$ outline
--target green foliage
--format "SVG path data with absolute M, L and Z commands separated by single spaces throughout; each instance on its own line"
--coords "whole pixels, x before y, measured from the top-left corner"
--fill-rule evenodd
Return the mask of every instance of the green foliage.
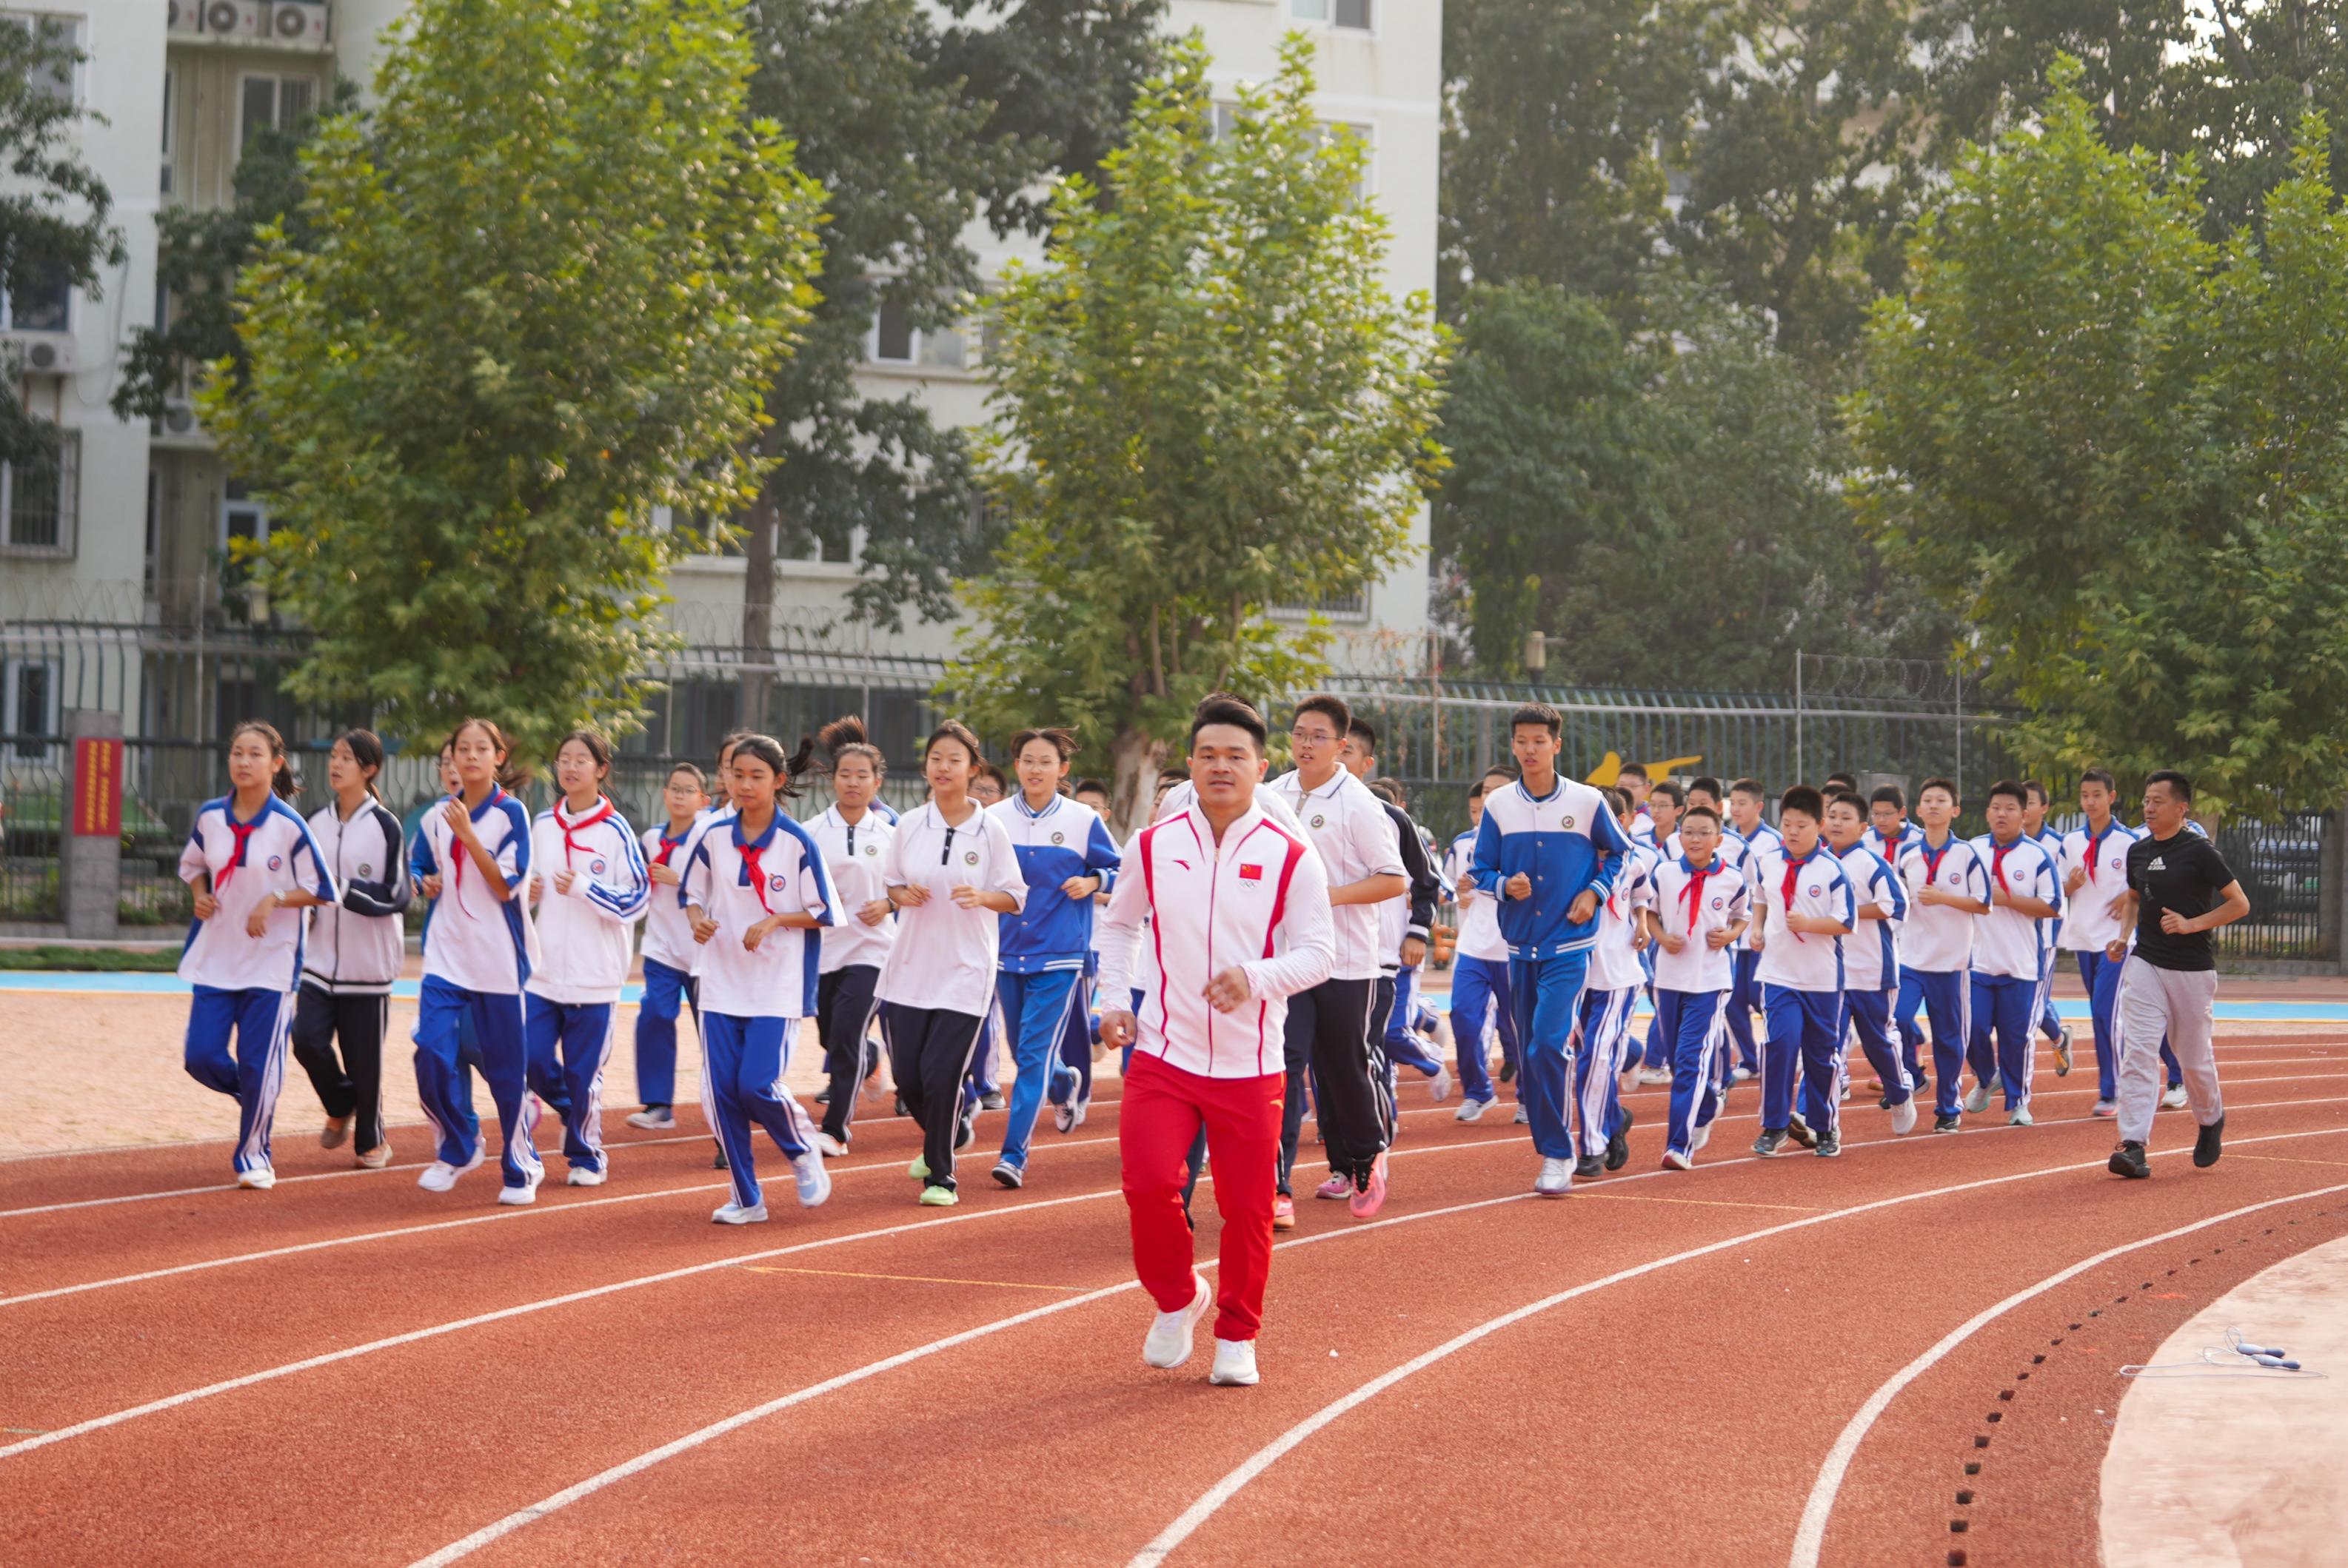
M 1919 235 L 1910 296 L 1879 305 L 1871 332 L 1872 378 L 1851 409 L 1869 477 L 1858 494 L 1863 517 L 1892 551 L 1971 621 L 1988 677 L 2030 712 L 2011 738 L 2025 760 L 2065 772 L 2096 762 L 2129 776 L 2165 765 L 2189 771 L 2218 804 L 2312 805 L 2337 797 L 2348 727 L 2348 442 L 2336 414 L 2348 385 L 2348 221 L 2336 208 L 2320 117 L 2310 117 L 2295 174 L 2266 195 L 2260 230 L 2213 246 L 2193 169 L 2164 182 L 2153 156 L 2109 149 L 2073 69 L 2058 68 L 2039 133 L 2015 133 L 1960 164 L 1949 198 Z
M 1146 803 L 1146 777 L 1208 690 L 1231 686 L 1270 696 L 1317 674 L 1317 638 L 1287 636 L 1263 618 L 1264 606 L 1357 590 L 1398 558 L 1422 492 L 1445 462 L 1432 434 L 1445 343 L 1422 296 L 1394 302 L 1382 281 L 1388 223 L 1354 196 L 1365 150 L 1352 137 L 1327 138 L 1314 115 L 1309 46 L 1292 36 L 1272 83 L 1240 89 L 1237 125 L 1218 139 L 1203 47 L 1187 40 L 1137 101 L 1127 144 L 1105 160 L 1103 187 L 1072 178 L 1056 193 L 1052 247 L 1044 267 L 1012 269 L 1000 299 L 1000 343 L 993 363 L 1002 429 L 989 450 L 988 483 L 1010 523 L 995 571 L 969 587 L 975 619 L 943 683 L 983 729 L 999 733 L 1042 720 L 1074 723 L 1097 759 L 1106 752 L 1116 770 L 1117 815 L 1129 822 Z
M 510 0 L 423 0 L 386 54 L 369 125 L 331 118 L 304 154 L 306 247 L 272 225 L 239 286 L 250 379 L 241 387 L 216 364 L 202 406 L 229 461 L 270 501 L 273 528 L 257 580 L 316 634 L 286 686 L 302 700 L 367 702 L 395 733 L 426 739 L 469 711 L 498 716 L 534 756 L 571 724 L 633 723 L 673 537 L 653 529 L 652 508 L 728 512 L 755 489 L 759 468 L 744 448 L 757 432 L 762 395 L 808 305 L 820 192 L 794 169 L 778 127 L 745 116 L 753 58 L 729 0 L 577 0 L 554 7 Z
M 121 265 L 128 256 L 121 232 L 112 224 L 111 194 L 74 146 L 81 113 L 75 106 L 72 84 L 86 56 L 76 48 L 69 22 L 19 14 L 0 17 L 0 163 L 9 178 L 0 196 L 0 288 L 17 300 L 38 297 L 67 281 L 91 306 L 102 298 L 101 268 Z M 46 460 L 56 450 L 56 426 L 30 412 L 17 395 L 0 395 L 0 460 L 21 464 Z
M 1794 651 L 1882 653 L 1931 641 L 1941 624 L 1887 574 L 1852 527 L 1834 478 L 1849 459 L 1803 365 L 1772 347 L 1750 315 L 1702 291 L 1684 291 L 1652 302 L 1661 329 L 1627 336 L 1593 301 L 1533 284 L 1473 291 L 1445 420 L 1458 463 L 1438 505 L 1437 546 L 1465 568 L 1471 582 L 1470 638 L 1477 665 L 1498 675 L 1517 673 L 1527 632 L 1552 632 L 1548 676 L 1583 684 L 1746 690 L 1778 688 L 1788 680 Z

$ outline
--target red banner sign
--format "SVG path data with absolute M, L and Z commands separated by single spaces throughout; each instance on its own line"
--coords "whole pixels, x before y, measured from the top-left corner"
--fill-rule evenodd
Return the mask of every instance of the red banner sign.
M 120 740 L 83 738 L 76 742 L 72 834 L 80 836 L 118 837 L 121 832 L 124 749 Z

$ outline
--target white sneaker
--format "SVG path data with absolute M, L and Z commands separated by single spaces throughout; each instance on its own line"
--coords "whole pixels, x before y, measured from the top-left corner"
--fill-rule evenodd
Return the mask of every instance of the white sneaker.
M 819 1206 L 831 1195 L 832 1181 L 824 1164 L 821 1153 L 811 1149 L 790 1161 L 796 1179 L 799 1202 L 806 1207 Z
M 1673 1080 L 1673 1072 L 1667 1069 L 1649 1067 L 1639 1070 L 1638 1082 L 1643 1086 L 1668 1085 Z
M 1253 1340 L 1231 1341 L 1218 1337 L 1215 1341 L 1215 1358 L 1210 1378 L 1210 1384 L 1220 1386 L 1252 1386 L 1260 1381 Z
M 535 1203 L 539 1184 L 536 1180 L 520 1186 L 501 1186 L 497 1202 L 501 1204 L 510 1206 L 528 1206 Z
M 375 1147 L 356 1156 L 357 1166 L 366 1169 L 383 1169 L 389 1165 L 394 1156 L 391 1147 L 387 1143 L 379 1143 Z
M 714 1223 L 736 1225 L 766 1222 L 769 1216 L 764 1204 L 746 1208 L 730 1201 L 713 1211 L 712 1217 Z
M 1179 1368 L 1189 1360 L 1193 1351 L 1195 1328 L 1212 1306 L 1213 1295 L 1207 1280 L 1194 1273 L 1195 1296 L 1189 1307 L 1171 1312 L 1159 1312 L 1145 1339 L 1143 1360 L 1150 1367 L 1165 1369 Z
M 1533 1189 L 1538 1195 L 1551 1197 L 1567 1195 L 1571 1190 L 1574 1164 L 1571 1160 L 1557 1158 L 1544 1158 Z
M 849 1154 L 849 1145 L 827 1132 L 819 1131 L 816 1135 L 816 1148 L 822 1155 L 831 1158 L 843 1158 Z
M 1912 1131 L 1919 1118 L 1913 1095 L 1909 1099 L 1893 1107 L 1890 1113 L 1892 1130 L 1896 1135 L 1904 1135 Z
M 1515 1125 L 1529 1125 L 1529 1111 L 1519 1102 L 1514 1113 L 1513 1122 Z
M 485 1158 L 485 1144 L 478 1143 L 473 1156 L 462 1165 L 456 1165 L 436 1159 L 418 1176 L 417 1184 L 426 1190 L 440 1193 L 451 1191 L 458 1178 L 480 1165 Z
M 2186 1090 L 2182 1084 L 2166 1090 L 2160 1099 L 2159 1105 L 2167 1109 L 2183 1109 L 2188 1104 L 2188 1097 Z
M 2092 1104 L 2090 1115 L 2095 1118 L 2105 1119 L 2116 1117 L 2116 1102 L 2099 1099 Z
M 1989 1107 L 1992 1097 L 1990 1088 L 1984 1083 L 1977 1082 L 1963 1102 L 1964 1112 L 1975 1113 L 1985 1112 Z
M 1838 1102 L 1847 1102 L 1850 1099 L 1851 1091 L 1849 1082 L 1844 1082 L 1838 1087 Z
M 1438 1072 L 1431 1081 L 1430 1091 L 1431 1102 L 1440 1103 L 1448 1099 L 1454 1086 L 1454 1079 L 1449 1068 L 1447 1064 L 1439 1066 Z
M 320 1133 L 320 1143 L 323 1148 L 331 1149 L 340 1146 L 346 1139 L 350 1117 L 333 1118 L 329 1117 L 324 1123 Z
M 1712 1134 L 1715 1123 L 1707 1122 L 1696 1128 L 1692 1143 L 1692 1152 L 1699 1152 L 1705 1147 Z
M 2009 1117 L 2009 1126 L 2026 1127 L 2034 1125 L 2034 1120 L 2026 1106 L 2015 1109 Z
M 1070 1120 L 1070 1130 L 1083 1126 L 1087 1119 L 1089 1107 L 1089 1099 L 1086 1098 L 1072 1102 L 1072 1112 Z
M 1738 1065 L 1731 1069 L 1729 1077 L 1732 1082 L 1744 1082 L 1752 1080 L 1755 1075 L 1753 1070 L 1742 1065 Z
M 1478 1121 L 1494 1103 L 1492 1099 L 1480 1100 L 1470 1097 L 1464 1099 L 1460 1106 L 1455 1113 L 1455 1120 L 1461 1122 L 1473 1122 Z
M 625 1119 L 626 1125 L 647 1131 L 673 1131 L 676 1124 L 672 1110 L 663 1109 L 658 1111 L 640 1110 L 628 1115 Z
M 1663 1163 L 1665 1168 L 1684 1172 L 1694 1170 L 1694 1163 L 1692 1154 L 1667 1149 L 1663 1157 Z
M 596 1187 L 606 1184 L 608 1173 L 582 1166 L 573 1166 L 569 1169 L 566 1180 L 566 1185 L 580 1187 Z
M 1075 1124 L 1075 1112 L 1073 1102 L 1053 1106 L 1053 1121 L 1056 1131 L 1064 1134 L 1072 1131 Z
M 273 1167 L 263 1166 L 239 1173 L 237 1185 L 241 1189 L 267 1191 L 273 1187 L 275 1179 Z

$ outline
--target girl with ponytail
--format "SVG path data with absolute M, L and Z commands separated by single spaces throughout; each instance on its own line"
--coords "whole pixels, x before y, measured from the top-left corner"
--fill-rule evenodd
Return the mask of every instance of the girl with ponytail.
M 381 803 L 376 784 L 386 757 L 382 743 L 371 731 L 354 728 L 336 740 L 329 754 L 326 777 L 335 797 L 309 818 L 309 827 L 342 894 L 337 903 L 321 906 L 310 917 L 300 990 L 292 1029 L 293 1053 L 307 1071 L 328 1117 L 319 1140 L 329 1150 L 351 1137 L 359 1167 L 380 1170 L 392 1160 L 382 1125 L 382 1050 L 388 1020 L 388 996 L 405 957 L 401 917 L 411 898 L 401 823 Z
M 200 807 L 180 861 L 180 875 L 191 887 L 194 917 L 178 971 L 194 991 L 184 1043 L 183 1062 L 191 1078 L 239 1102 L 239 1132 L 232 1161 L 240 1187 L 265 1191 L 274 1184 L 270 1130 L 282 1084 L 301 960 L 304 907 L 337 899 L 335 881 L 306 824 L 283 802 L 297 787 L 282 736 L 264 722 L 239 723 L 230 737 L 228 765 L 232 792 Z

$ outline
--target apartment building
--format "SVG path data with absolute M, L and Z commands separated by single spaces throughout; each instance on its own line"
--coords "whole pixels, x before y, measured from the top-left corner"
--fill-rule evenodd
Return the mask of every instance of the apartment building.
M 118 421 L 108 408 L 131 328 L 169 316 L 156 282 L 156 216 L 165 209 L 227 206 L 243 142 L 260 128 L 288 126 L 327 97 L 338 76 L 366 86 L 403 0 L 63 0 L 55 5 L 7 5 L 6 15 L 73 29 L 88 58 L 64 90 L 84 108 L 82 154 L 112 191 L 129 255 L 96 296 L 0 302 L 0 328 L 26 350 L 25 395 L 67 433 L 59 474 L 0 478 L 0 734 L 55 736 L 63 706 L 114 707 L 132 735 L 207 738 L 242 712 L 275 712 L 266 607 L 246 592 L 228 555 L 231 540 L 266 536 L 267 511 L 219 457 L 191 405 L 180 400 L 152 425 Z M 1397 294 L 1434 286 L 1440 75 L 1440 0 L 1172 0 L 1170 26 L 1201 33 L 1214 56 L 1218 93 L 1272 74 L 1283 34 L 1301 28 L 1317 43 L 1321 103 L 1328 119 L 1354 128 L 1373 149 L 1368 191 L 1395 221 L 1389 282 Z M 858 569 L 852 559 L 780 561 L 774 596 L 779 626 L 835 653 L 804 678 L 829 701 L 881 684 L 909 692 L 952 645 L 953 627 L 915 624 L 891 635 L 844 623 L 844 591 Z M 920 333 L 884 315 L 873 323 L 863 378 L 876 395 L 917 395 L 942 422 L 973 424 L 985 417 L 982 338 L 975 330 Z M 1426 622 L 1426 524 L 1421 513 L 1409 559 L 1351 603 L 1282 609 L 1298 617 L 1315 607 L 1345 630 L 1344 656 L 1389 660 L 1423 643 Z M 672 574 L 673 620 L 689 642 L 712 646 L 737 641 L 744 588 L 742 559 L 711 554 L 684 560 Z M 694 747 L 725 704 L 716 692 L 664 712 L 658 749 Z M 1005 243 L 981 224 L 968 237 L 990 273 L 1036 249 L 1022 238 Z M 672 671 L 684 685 L 727 681 L 719 657 Z M 688 707 L 707 722 L 674 722 Z

